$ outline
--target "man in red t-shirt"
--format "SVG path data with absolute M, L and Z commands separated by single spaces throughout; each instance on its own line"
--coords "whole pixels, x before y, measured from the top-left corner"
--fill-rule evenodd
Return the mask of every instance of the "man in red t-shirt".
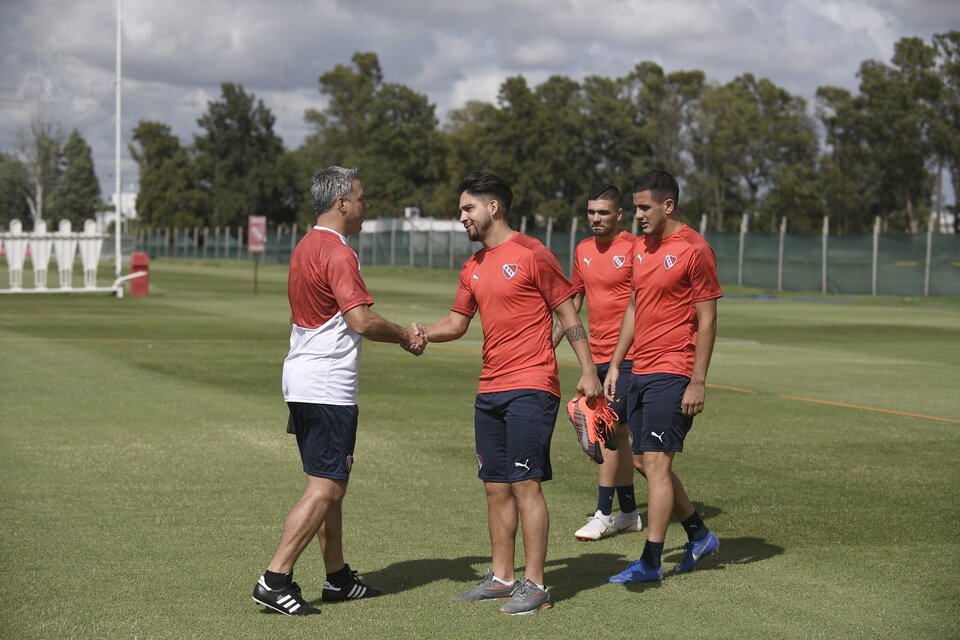
M 383 592 L 362 582 L 344 560 L 342 544 L 342 504 L 352 466 L 357 426 L 357 384 L 361 337 L 383 342 L 396 343 L 417 356 L 422 353 L 426 342 L 413 331 L 387 321 L 369 308 L 374 303 L 359 272 L 358 258 L 346 241 L 347 236 L 360 231 L 368 205 L 357 170 L 333 166 L 315 173 L 311 189 L 314 209 L 318 214 L 317 223 L 297 245 L 290 259 L 288 294 L 291 311 L 290 348 L 283 367 L 282 390 L 289 409 L 288 431 L 295 434 L 307 483 L 305 491 L 286 518 L 274 557 L 253 588 L 253 601 L 285 615 L 309 615 L 321 612 L 304 599 L 299 586 L 291 579 L 295 562 L 315 536 L 320 542 L 327 576 L 321 596 L 325 602 L 374 597 Z
M 680 452 L 695 415 L 703 411 L 705 396 L 705 381 L 716 334 L 717 299 L 721 297 L 714 253 L 703 238 L 675 217 L 680 188 L 672 175 L 663 171 L 651 171 L 633 184 L 633 201 L 644 235 L 635 242 L 633 250 L 632 297 L 625 314 L 604 386 L 606 397 L 616 398 L 619 367 L 632 344 L 634 351 L 631 382 L 627 400 L 632 447 L 638 467 L 643 469 L 648 484 L 648 534 L 642 557 L 609 580 L 616 583 L 654 582 L 662 579 L 661 555 L 671 512 L 678 517 L 688 537 L 685 553 L 673 572 L 690 572 L 702 558 L 718 550 L 719 542 L 715 534 L 704 524 L 671 466 L 675 453 Z
M 631 296 L 632 250 L 636 236 L 619 229 L 623 214 L 620 190 L 615 185 L 606 184 L 596 188 L 588 195 L 587 219 L 594 236 L 581 241 L 575 249 L 572 282 L 575 290 L 574 303 L 578 313 L 586 297 L 588 304 L 589 338 L 592 358 L 596 364 L 599 379 L 604 380 L 616 344 L 623 315 Z M 639 531 L 642 526 L 635 499 L 633 458 L 630 450 L 626 402 L 633 356 L 629 353 L 620 366 L 619 399 L 610 404 L 621 420 L 616 428 L 617 450 L 605 453 L 598 469 L 598 497 L 596 511 L 586 524 L 575 532 L 575 538 L 583 541 L 596 540 L 624 531 Z M 564 333 L 558 323 L 553 332 L 554 345 L 558 344 Z M 613 497 L 616 492 L 621 510 L 615 518 L 612 514 Z
M 458 187 L 460 216 L 470 239 L 484 246 L 462 266 L 456 297 L 448 316 L 426 327 L 414 326 L 429 342 L 447 342 L 464 336 L 474 315 L 479 311 L 483 330 L 483 364 L 475 406 L 475 435 L 479 478 L 485 483 L 493 566 L 475 587 L 455 597 L 460 602 L 509 598 L 500 611 L 509 614 L 526 614 L 553 605 L 544 581 L 549 517 L 540 482 L 551 479 L 550 443 L 559 407 L 560 393 L 557 365 L 551 337 L 552 313 L 556 313 L 583 369 L 576 389 L 591 401 L 603 393 L 590 353 L 586 335 L 572 301 L 573 289 L 563 274 L 555 255 L 534 239 L 512 230 L 506 217 L 514 194 L 505 181 L 489 173 L 473 172 Z M 514 575 L 517 524 L 522 528 L 526 563 L 524 581 L 517 581 Z

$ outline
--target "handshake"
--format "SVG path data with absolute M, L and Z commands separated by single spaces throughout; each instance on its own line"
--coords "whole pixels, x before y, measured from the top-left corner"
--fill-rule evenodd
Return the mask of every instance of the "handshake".
M 408 329 L 403 330 L 404 336 L 400 344 L 403 349 L 416 356 L 422 355 L 426 347 L 428 341 L 426 333 L 423 327 L 414 321 Z

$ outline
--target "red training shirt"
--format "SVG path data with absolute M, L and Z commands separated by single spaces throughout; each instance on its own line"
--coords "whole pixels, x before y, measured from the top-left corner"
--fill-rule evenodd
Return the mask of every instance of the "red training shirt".
M 633 374 L 668 373 L 690 377 L 692 373 L 698 326 L 694 303 L 718 298 L 723 295 L 717 277 L 716 259 L 712 249 L 704 238 L 684 224 L 678 231 L 665 238 L 642 236 L 634 243 L 632 284 L 635 295 L 635 318 Z
M 325 228 L 314 227 L 297 245 L 291 257 L 288 281 L 288 296 L 291 309 L 291 323 L 303 328 L 318 328 L 339 312 L 344 313 L 359 305 L 373 305 L 373 301 L 360 274 L 357 256 L 339 233 Z
M 572 296 L 575 292 L 564 276 L 556 256 L 537 240 L 516 232 L 505 242 L 493 248 L 480 250 L 463 264 L 452 311 L 472 318 L 479 309 L 483 333 L 483 364 L 479 382 L 479 394 L 522 389 L 537 389 L 559 396 L 560 392 L 556 359 L 551 339 L 553 309 Z
M 609 243 L 601 243 L 594 237 L 583 240 L 576 246 L 572 282 L 575 290 L 585 295 L 587 303 L 591 353 L 595 364 L 609 363 L 616 346 L 623 317 L 632 292 L 633 245 L 637 237 L 623 230 Z M 626 360 L 633 360 L 633 347 L 627 353 Z

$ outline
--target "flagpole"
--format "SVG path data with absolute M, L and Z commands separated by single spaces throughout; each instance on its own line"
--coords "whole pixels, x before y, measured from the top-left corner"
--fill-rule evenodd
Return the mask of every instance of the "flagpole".
M 115 275 L 120 278 L 122 271 L 121 236 L 122 205 L 121 194 L 122 185 L 121 176 L 121 153 L 122 143 L 121 112 L 122 78 L 121 74 L 122 42 L 122 0 L 117 0 L 116 61 L 116 106 L 115 129 L 115 263 Z

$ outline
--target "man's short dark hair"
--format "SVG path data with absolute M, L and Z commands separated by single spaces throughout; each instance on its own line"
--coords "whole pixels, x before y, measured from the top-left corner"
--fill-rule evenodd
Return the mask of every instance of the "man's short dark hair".
M 621 208 L 621 192 L 615 185 L 609 184 L 602 184 L 591 190 L 588 195 L 588 200 L 594 201 L 597 200 L 603 200 L 613 202 L 615 210 Z
M 501 178 L 492 174 L 480 171 L 473 171 L 459 185 L 457 190 L 458 196 L 468 192 L 476 196 L 488 199 L 497 199 L 504 214 L 508 212 L 512 203 L 513 193 L 509 185 Z
M 679 186 L 674 176 L 666 171 L 660 170 L 653 170 L 634 180 L 632 187 L 632 193 L 641 193 L 645 191 L 649 191 L 654 201 L 658 203 L 662 203 L 669 198 L 673 200 L 675 205 L 679 205 Z

